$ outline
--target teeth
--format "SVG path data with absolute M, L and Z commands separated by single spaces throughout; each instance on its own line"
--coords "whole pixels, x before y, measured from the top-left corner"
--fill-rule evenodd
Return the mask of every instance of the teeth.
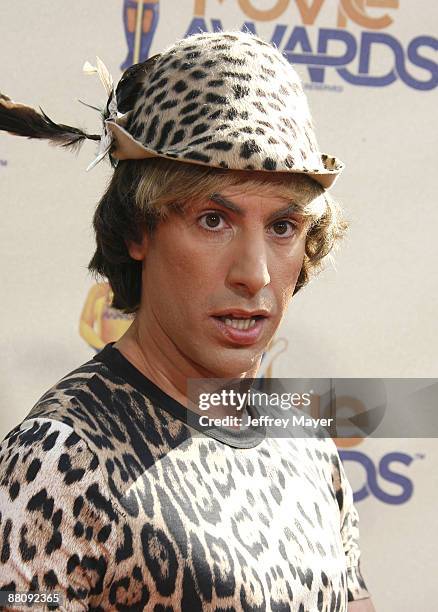
M 234 319 L 226 318 L 222 320 L 224 320 L 225 324 L 230 326 L 236 329 L 242 330 L 246 330 L 254 326 L 256 322 L 256 318 L 246 319 Z

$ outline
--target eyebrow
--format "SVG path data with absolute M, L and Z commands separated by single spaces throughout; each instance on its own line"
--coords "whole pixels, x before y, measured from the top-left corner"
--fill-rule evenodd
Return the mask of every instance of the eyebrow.
M 235 213 L 242 217 L 246 217 L 246 211 L 230 200 L 222 195 L 218 193 L 214 193 L 210 195 L 209 200 L 214 202 Z M 298 214 L 303 213 L 301 209 L 296 203 L 291 203 L 286 206 L 282 208 L 275 211 L 269 216 L 268 221 L 270 221 L 289 215 L 294 214 Z
M 230 210 L 243 217 L 246 215 L 245 211 L 240 207 L 225 197 L 218 193 L 214 193 L 210 195 L 209 200 L 210 200 L 224 207 L 225 208 Z

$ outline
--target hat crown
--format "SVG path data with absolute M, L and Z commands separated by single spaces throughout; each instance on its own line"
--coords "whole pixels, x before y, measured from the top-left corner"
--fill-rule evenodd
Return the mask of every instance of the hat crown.
M 133 70 L 136 75 L 136 99 L 132 109 L 123 120 L 123 129 L 146 150 L 178 160 L 231 169 L 322 173 L 338 172 L 342 165 L 337 159 L 320 155 L 307 99 L 297 72 L 284 56 L 276 48 L 252 34 L 235 31 L 197 34 L 178 41 L 143 64 L 141 70 Z

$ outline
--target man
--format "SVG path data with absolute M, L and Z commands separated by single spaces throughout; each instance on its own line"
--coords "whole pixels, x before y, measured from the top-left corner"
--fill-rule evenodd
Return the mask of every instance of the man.
M 67 376 L 41 398 L 24 421 L 7 436 L 1 448 L 1 589 L 8 591 L 40 590 L 61 593 L 65 610 L 238 611 L 280 610 L 297 612 L 329 610 L 367 612 L 374 610 L 361 574 L 357 516 L 350 487 L 331 438 L 273 438 L 251 425 L 200 427 L 200 409 L 187 394 L 190 380 L 244 379 L 256 376 L 263 352 L 280 324 L 293 294 L 303 286 L 346 229 L 339 208 L 326 191 L 344 166 L 338 159 L 319 153 L 307 104 L 297 73 L 273 47 L 249 34 L 222 32 L 192 36 L 126 72 L 109 98 L 98 160 L 108 154 L 117 168 L 94 214 L 97 248 L 89 269 L 107 278 L 114 294 L 113 306 L 136 315 L 123 337 Z M 50 130 L 26 107 L 34 125 L 21 121 L 22 108 L 6 99 L 0 112 L 0 127 L 18 134 L 61 139 L 94 137 L 67 126 L 50 123 Z M 237 417 L 236 408 L 220 405 L 214 414 Z M 249 404 L 244 413 L 258 414 Z

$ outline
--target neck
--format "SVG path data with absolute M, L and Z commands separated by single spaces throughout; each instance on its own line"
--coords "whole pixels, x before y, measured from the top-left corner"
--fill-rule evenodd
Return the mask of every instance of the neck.
M 125 334 L 114 345 L 136 368 L 163 391 L 190 410 L 200 414 L 205 414 L 196 404 L 188 401 L 187 384 L 188 379 L 200 379 L 223 378 L 220 374 L 208 370 L 188 359 L 176 346 L 159 326 L 150 325 L 137 315 Z M 213 410 L 209 409 L 208 416 L 212 417 L 235 416 L 240 414 L 232 407 L 225 407 L 219 406 Z M 247 372 L 234 373 L 227 375 L 227 378 L 254 378 L 260 365 L 259 359 L 256 366 Z M 205 391 L 213 391 L 216 389 L 205 389 Z

